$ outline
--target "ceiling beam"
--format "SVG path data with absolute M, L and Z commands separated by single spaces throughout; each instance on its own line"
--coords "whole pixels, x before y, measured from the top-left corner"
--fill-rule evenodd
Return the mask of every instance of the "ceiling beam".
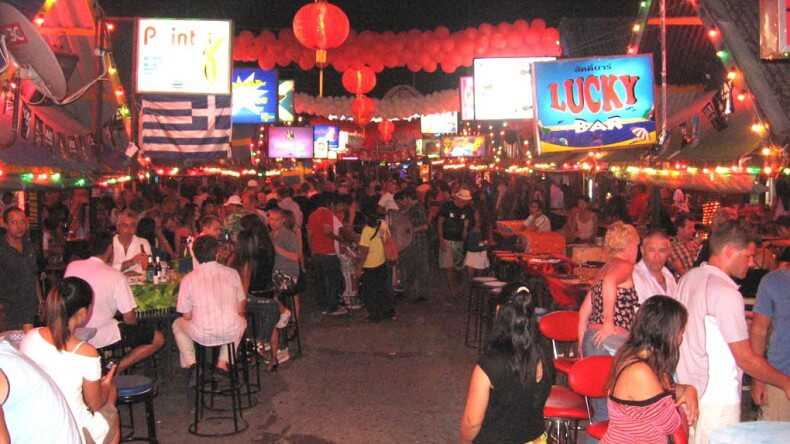
M 703 24 L 700 18 L 696 16 L 689 17 L 667 17 L 666 22 L 667 26 L 702 26 Z M 647 20 L 648 25 L 656 26 L 660 26 L 660 17 L 652 17 Z

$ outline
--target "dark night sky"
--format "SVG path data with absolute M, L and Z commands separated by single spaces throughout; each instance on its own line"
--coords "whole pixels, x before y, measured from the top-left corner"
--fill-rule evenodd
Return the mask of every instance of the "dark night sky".
M 367 0 L 334 0 L 348 15 L 354 30 L 393 31 L 405 31 L 412 28 L 427 30 L 443 25 L 454 31 L 486 22 L 495 24 L 504 21 L 512 22 L 518 19 L 544 18 L 550 26 L 556 26 L 562 17 L 636 17 L 639 0 Z M 296 11 L 309 1 L 267 0 L 98 0 L 109 16 L 171 17 L 176 18 L 221 18 L 234 20 L 236 31 L 270 29 L 275 30 L 291 26 L 291 21 Z M 457 87 L 457 77 L 469 71 L 463 68 L 450 75 L 444 74 L 439 70 L 431 74 L 421 72 L 413 74 L 404 68 L 386 70 L 378 75 L 378 85 L 371 95 L 379 97 L 396 84 L 411 84 L 423 93 Z M 316 71 L 302 72 L 292 68 L 280 69 L 281 78 L 292 77 L 297 80 L 297 91 L 314 92 L 318 89 Z M 330 68 L 327 72 L 327 95 L 345 95 L 340 82 L 340 75 Z M 124 66 L 124 50 L 115 41 L 115 48 L 120 68 Z

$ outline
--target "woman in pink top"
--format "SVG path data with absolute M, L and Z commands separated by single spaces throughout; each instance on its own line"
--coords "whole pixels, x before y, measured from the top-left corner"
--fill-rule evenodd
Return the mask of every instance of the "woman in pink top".
M 688 424 L 693 424 L 698 414 L 697 393 L 693 387 L 680 384 L 673 384 L 672 377 L 679 358 L 679 350 L 688 316 L 685 308 L 677 301 L 666 296 L 657 295 L 646 300 L 637 315 L 628 338 L 615 357 L 610 383 L 608 405 L 609 423 L 607 431 L 602 440 L 601 444 L 667 444 L 671 436 L 683 425 L 678 406 L 683 405 Z

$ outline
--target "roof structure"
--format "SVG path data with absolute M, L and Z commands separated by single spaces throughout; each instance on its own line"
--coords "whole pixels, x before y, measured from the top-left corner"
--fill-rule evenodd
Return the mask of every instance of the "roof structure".
M 760 60 L 759 55 L 759 10 L 756 0 L 700 0 L 700 15 L 704 21 L 720 29 L 722 37 L 735 62 L 744 73 L 745 80 L 756 99 L 757 107 L 770 124 L 770 130 L 780 144 L 790 144 L 790 60 Z

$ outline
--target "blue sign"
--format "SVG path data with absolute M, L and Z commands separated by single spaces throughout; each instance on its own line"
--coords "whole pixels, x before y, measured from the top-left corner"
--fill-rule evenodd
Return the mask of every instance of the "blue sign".
M 278 96 L 278 75 L 276 70 L 267 71 L 256 68 L 237 68 L 233 70 L 232 85 L 232 123 L 237 124 L 251 124 L 274 123 L 277 118 Z
M 653 66 L 651 55 L 637 55 L 578 59 L 571 59 L 534 63 L 535 103 L 538 146 L 541 152 L 627 148 L 656 144 L 656 133 Z

